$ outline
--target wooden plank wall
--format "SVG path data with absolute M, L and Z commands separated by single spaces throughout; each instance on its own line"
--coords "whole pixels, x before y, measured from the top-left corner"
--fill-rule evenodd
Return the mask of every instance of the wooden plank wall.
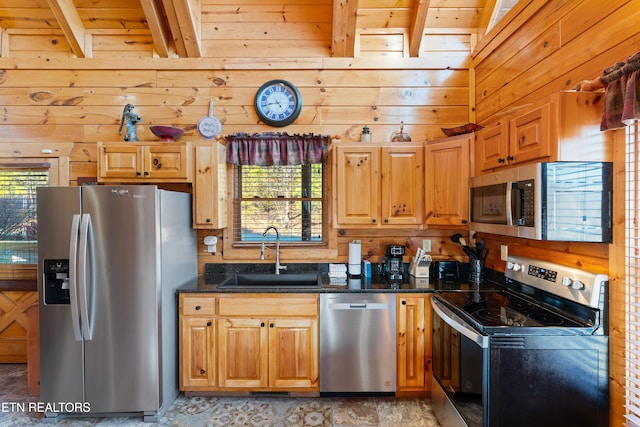
M 473 55 L 476 84 L 475 92 L 477 119 L 481 123 L 523 104 L 533 102 L 560 90 L 571 90 L 580 81 L 601 75 L 603 69 L 636 53 L 640 45 L 640 35 L 637 24 L 640 20 L 640 2 L 631 0 L 539 1 L 519 1 L 496 29 L 480 41 Z M 499 259 L 500 245 L 508 245 L 510 253 L 531 256 L 608 274 L 610 278 L 611 390 L 611 426 L 624 425 L 624 300 L 623 259 L 624 231 L 622 230 L 624 217 L 624 197 L 620 193 L 624 188 L 624 138 L 616 137 L 616 176 L 614 216 L 615 240 L 614 245 L 540 242 L 486 235 L 490 252 L 488 265 L 499 270 L 504 270 L 504 262 Z
M 131 102 L 142 119 L 138 126 L 138 135 L 143 142 L 156 140 L 149 130 L 150 124 L 178 125 L 187 132 L 180 140 L 199 140 L 195 124 L 208 113 L 209 99 L 215 100 L 214 113 L 223 124 L 223 133 L 276 131 L 329 134 L 347 140 L 358 140 L 362 127 L 368 124 L 375 140 L 388 142 L 404 121 L 404 130 L 416 141 L 443 137 L 442 129 L 471 121 L 469 56 L 475 36 L 472 29 L 449 32 L 441 30 L 425 34 L 420 57 L 408 58 L 406 34 L 389 31 L 369 32 L 359 47 L 355 58 L 331 58 L 332 0 L 316 0 L 309 2 L 263 2 L 227 0 L 201 2 L 202 59 L 157 58 L 149 31 L 137 26 L 140 10 L 128 10 L 126 2 L 117 3 L 123 14 L 122 26 L 86 27 L 89 58 L 74 58 L 59 28 L 8 29 L 3 32 L 0 65 L 0 103 L 3 107 L 3 119 L 0 123 L 0 148 L 30 143 L 45 147 L 48 143 L 72 141 L 70 184 L 96 176 L 96 142 L 122 140 L 118 134 L 123 106 Z M 297 122 L 283 130 L 260 125 L 252 104 L 258 86 L 271 79 L 287 79 L 298 86 L 305 103 Z M 422 236 L 434 236 L 434 251 L 444 257 L 459 256 L 460 251 L 448 241 L 449 230 L 413 231 L 408 238 L 405 231 L 390 231 L 357 236 L 367 242 L 364 251 L 375 260 L 384 253 L 385 244 L 406 242 L 411 251 L 422 245 Z M 348 242 L 357 237 L 352 231 L 338 235 L 338 259 L 321 261 L 346 262 Z M 218 253 L 212 256 L 199 244 L 201 272 L 205 262 L 235 261 Z M 301 254 L 301 260 L 314 261 L 313 251 Z M 400 25 L 406 17 L 393 16 L 390 25 Z M 34 19 L 44 22 L 48 17 L 35 14 Z M 38 9 L 34 0 L 24 6 Z

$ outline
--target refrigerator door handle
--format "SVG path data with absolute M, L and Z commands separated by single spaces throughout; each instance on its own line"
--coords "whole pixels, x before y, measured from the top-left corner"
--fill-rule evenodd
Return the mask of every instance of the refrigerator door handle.
M 70 303 L 72 326 L 74 337 L 76 341 L 82 341 L 82 332 L 80 326 L 78 303 L 77 284 L 77 265 L 78 243 L 78 236 L 80 224 L 80 215 L 78 214 L 73 215 L 70 235 L 69 248 L 69 283 Z
M 89 286 L 93 286 L 93 267 L 92 256 L 93 252 L 92 247 L 92 235 L 91 218 L 89 214 L 82 214 L 80 226 L 79 255 L 78 260 L 79 264 L 78 269 L 78 276 L 80 279 L 78 282 L 78 299 L 80 310 L 80 318 L 85 341 L 90 341 L 93 337 L 93 331 L 92 324 L 89 317 L 89 296 L 88 292 Z

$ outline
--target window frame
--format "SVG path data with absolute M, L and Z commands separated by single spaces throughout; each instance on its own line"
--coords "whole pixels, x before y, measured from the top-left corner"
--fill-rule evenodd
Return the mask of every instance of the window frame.
M 65 186 L 69 185 L 70 179 L 69 170 L 70 158 L 73 147 L 73 143 L 49 143 L 45 144 L 35 143 L 24 143 L 20 145 L 20 149 L 16 150 L 15 143 L 0 143 L 0 164 L 14 164 L 16 165 L 34 163 L 42 163 L 46 162 L 50 164 L 49 171 L 49 186 Z M 0 282 L 7 284 L 19 281 L 37 281 L 37 264 L 0 264 Z
M 329 259 L 335 259 L 338 255 L 337 234 L 332 226 L 332 218 L 335 214 L 333 206 L 334 206 L 333 188 L 332 184 L 334 177 L 332 162 L 332 150 L 330 149 L 327 161 L 324 165 L 323 214 L 323 242 L 299 242 L 295 243 L 281 242 L 281 249 L 280 254 L 282 263 L 325 262 Z M 228 217 L 231 225 L 222 230 L 223 252 L 223 257 L 239 261 L 249 261 L 268 264 L 275 262 L 275 251 L 266 251 L 264 261 L 259 261 L 261 242 L 234 242 L 234 227 L 233 223 L 235 216 L 236 202 L 234 190 L 235 186 L 236 173 L 232 165 L 228 165 L 227 170 L 228 194 L 232 197 L 228 197 Z

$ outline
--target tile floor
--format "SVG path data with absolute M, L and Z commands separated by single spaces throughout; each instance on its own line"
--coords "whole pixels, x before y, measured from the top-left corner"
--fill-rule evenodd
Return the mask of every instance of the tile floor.
M 441 427 L 429 405 L 428 400 L 420 398 L 406 398 L 398 399 L 383 397 L 353 398 L 300 398 L 278 397 L 188 397 L 181 394 L 165 413 L 158 423 L 144 423 L 141 418 L 110 417 L 106 418 L 64 418 L 58 422 L 56 426 L 137 426 L 141 427 L 154 425 L 183 427 L 190 426 L 225 426 L 296 427 L 300 426 L 373 427 Z M 26 364 L 0 364 L 0 427 L 42 425 L 42 413 L 29 411 L 27 402 L 38 402 L 38 397 L 27 395 Z M 21 411 L 21 405 L 27 409 Z

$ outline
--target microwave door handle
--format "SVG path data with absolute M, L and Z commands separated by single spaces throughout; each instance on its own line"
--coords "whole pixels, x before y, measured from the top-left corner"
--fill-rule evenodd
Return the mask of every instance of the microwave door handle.
M 72 327 L 74 337 L 76 341 L 82 341 L 82 332 L 80 326 L 80 319 L 78 305 L 77 268 L 78 244 L 78 237 L 80 225 L 80 215 L 76 214 L 72 216 L 72 222 L 69 243 L 69 284 L 70 304 Z
M 489 347 L 489 337 L 482 335 L 470 327 L 461 319 L 439 301 L 435 298 L 431 298 L 431 304 L 434 311 L 450 326 L 477 344 L 482 348 L 485 349 Z
M 513 216 L 512 198 L 512 194 L 513 190 L 512 191 L 513 183 L 511 182 L 507 182 L 506 195 L 506 202 L 505 200 L 506 208 L 506 219 L 507 225 L 511 226 L 514 225 Z

